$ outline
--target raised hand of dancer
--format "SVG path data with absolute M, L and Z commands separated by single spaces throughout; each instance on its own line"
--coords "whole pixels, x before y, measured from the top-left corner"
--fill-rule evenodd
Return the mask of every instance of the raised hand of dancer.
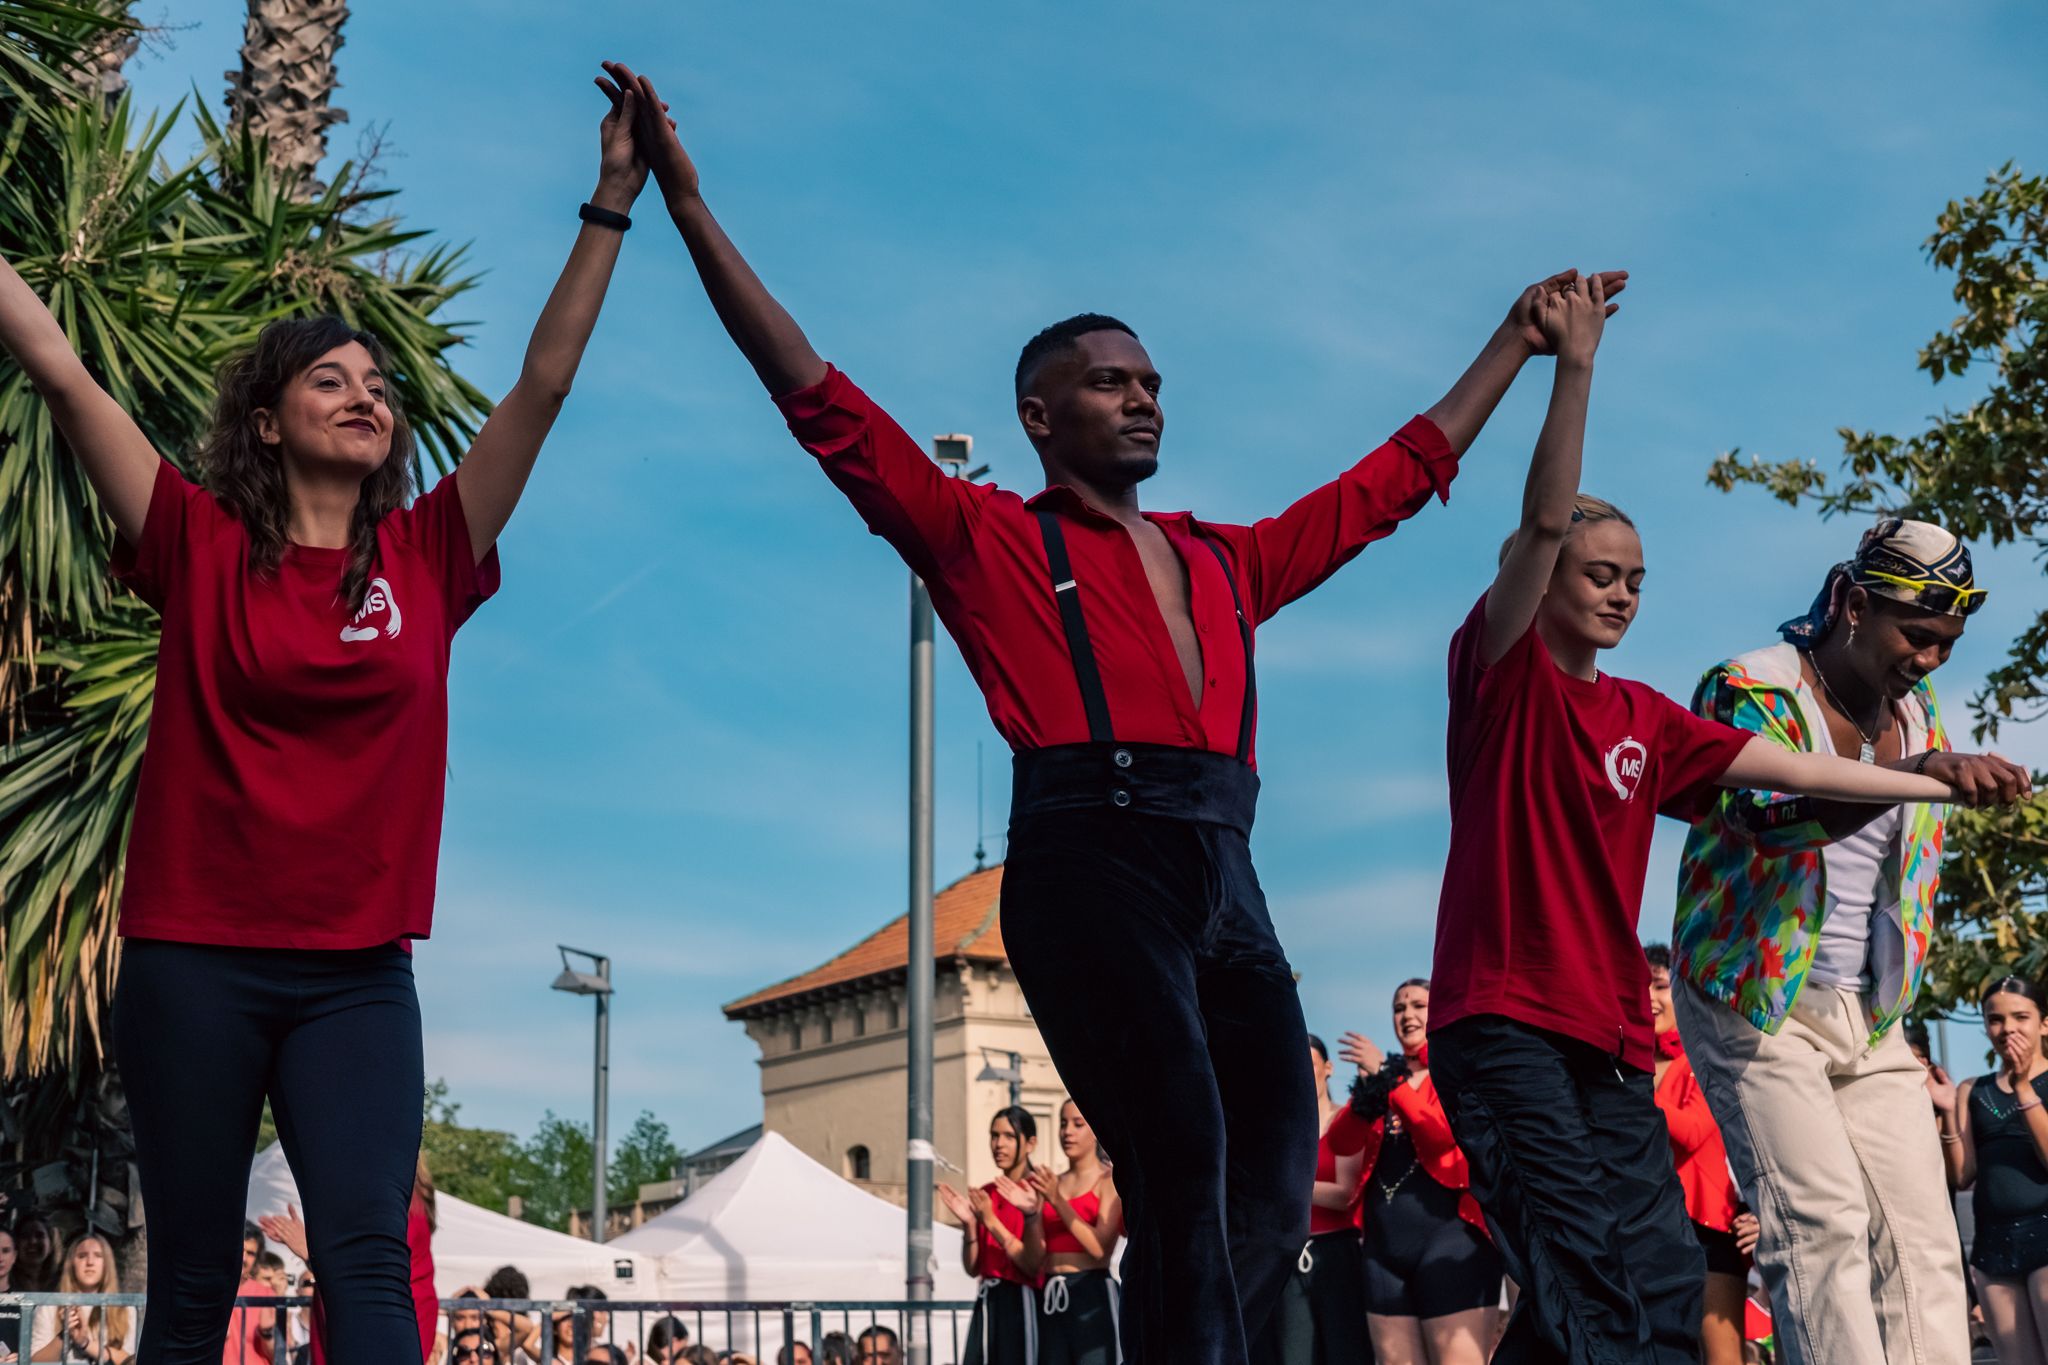
M 1338 1053 L 1340 1060 L 1352 1063 L 1360 1073 L 1377 1072 L 1385 1062 L 1385 1054 L 1366 1035 L 1353 1031 L 1347 1031 L 1340 1037 Z
M 935 1188 L 941 1203 L 963 1227 L 969 1225 L 974 1217 L 974 1211 L 968 1199 L 958 1190 L 946 1183 L 940 1181 Z
M 1526 345 L 1533 355 L 1557 355 L 1556 338 L 1545 330 L 1541 320 L 1545 306 L 1560 295 L 1585 282 L 1598 281 L 1603 298 L 1603 317 L 1612 316 L 1619 308 L 1610 300 L 1626 288 L 1629 275 L 1625 270 L 1602 271 L 1585 277 L 1576 269 L 1569 269 L 1529 286 L 1519 296 L 1509 312 L 1508 324 L 1516 337 Z
M 1016 1181 L 999 1174 L 994 1182 L 998 1193 L 1027 1217 L 1038 1211 L 1042 1202 L 1040 1193 L 1028 1184 Z
M 997 1222 L 992 1198 L 985 1189 L 977 1187 L 967 1192 L 967 1199 L 974 1217 L 983 1224 L 993 1224 Z
M 669 105 L 661 99 L 651 80 L 620 62 L 604 62 L 603 68 L 620 89 L 637 92 L 633 131 L 642 156 L 651 169 L 665 199 L 673 207 L 677 198 L 693 198 L 699 195 L 699 171 L 681 143 L 677 123 L 669 114 Z
M 1029 1172 L 1029 1183 L 1038 1194 L 1043 1203 L 1051 1207 L 1063 1220 L 1069 1218 L 1071 1212 L 1069 1204 L 1060 1193 L 1056 1174 L 1048 1166 L 1032 1165 Z
M 1540 294 L 1536 302 L 1536 323 L 1544 338 L 1549 353 L 1556 355 L 1560 365 L 1590 365 L 1600 342 L 1605 320 L 1612 312 L 1605 291 L 1605 275 L 1579 276 L 1560 287 Z

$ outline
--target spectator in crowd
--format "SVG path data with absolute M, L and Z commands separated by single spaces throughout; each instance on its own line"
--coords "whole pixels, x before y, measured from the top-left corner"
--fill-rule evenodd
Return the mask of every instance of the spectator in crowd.
M 531 1365 L 573 1365 L 575 1313 L 558 1311 L 550 1315 L 552 1350 L 543 1358 L 527 1357 Z M 605 1340 L 609 1325 L 609 1315 L 600 1309 L 588 1312 L 588 1342 L 595 1344 Z M 599 1287 L 588 1285 L 570 1286 L 563 1297 L 576 1302 L 604 1301 L 607 1297 Z
M 1000 1110 L 991 1120 L 988 1141 L 998 1178 L 964 1195 L 943 1181 L 936 1187 L 939 1199 L 963 1228 L 962 1259 L 965 1271 L 979 1280 L 976 1310 L 970 1322 L 962 1360 L 970 1365 L 1032 1365 L 1035 1336 L 1037 1264 L 1027 1262 L 1026 1221 L 1039 1216 L 1041 1198 L 1028 1184 L 1037 1133 L 1035 1118 L 1022 1107 L 1013 1105 Z
M 266 1250 L 257 1257 L 254 1268 L 253 1278 L 267 1286 L 270 1293 L 280 1296 L 287 1295 L 290 1288 L 285 1261 L 278 1254 Z
M 267 1242 L 264 1234 L 258 1223 L 245 1219 L 243 1239 L 242 1281 L 254 1279 L 258 1259 L 267 1249 Z
M 857 1365 L 902 1365 L 898 1334 L 886 1325 L 874 1324 L 861 1332 L 857 1340 Z M 1066 1104 L 1073 1105 L 1070 1099 Z
M 487 1310 L 487 1318 L 498 1355 L 505 1360 L 525 1359 L 534 1361 L 540 1357 L 542 1332 L 537 1316 L 503 1309 Z M 526 1276 L 514 1266 L 508 1265 L 496 1269 L 482 1287 L 481 1296 L 486 1299 L 509 1300 L 531 1299 L 530 1285 Z
M 585 1365 L 631 1365 L 630 1356 L 622 1349 L 609 1343 L 598 1343 L 589 1347 L 584 1358 Z
M 814 1358 L 810 1346 L 803 1342 L 799 1341 L 784 1345 L 777 1354 L 777 1365 L 814 1365 Z
M 685 1322 L 672 1315 L 667 1315 L 657 1320 L 647 1331 L 645 1358 L 649 1365 L 680 1365 L 685 1350 L 689 1344 L 689 1333 Z
M 679 1358 L 683 1365 L 721 1365 L 718 1354 L 709 1347 L 700 1343 L 683 1348 Z
M 448 1353 L 452 1358 L 455 1348 L 456 1338 L 468 1331 L 483 1332 L 484 1316 L 481 1309 L 475 1308 L 452 1307 L 447 1314 L 447 1341 Z M 482 1294 L 477 1289 L 465 1286 L 454 1297 L 456 1301 L 481 1300 Z
M 16 1222 L 14 1233 L 18 1257 L 12 1281 L 17 1292 L 51 1292 L 55 1290 L 61 1273 L 59 1241 L 48 1221 L 38 1215 L 29 1215 Z
M 1282 1287 L 1280 1298 L 1262 1333 L 1252 1342 L 1253 1360 L 1260 1365 L 1370 1365 L 1372 1354 L 1360 1291 L 1365 1274 L 1360 1245 L 1359 1224 L 1367 1123 L 1354 1117 L 1350 1104 L 1334 1104 L 1329 1092 L 1332 1069 L 1327 1046 L 1319 1036 L 1308 1035 L 1307 1058 L 1317 1100 L 1319 1141 L 1312 1190 L 1309 1236 Z
M 0 1306 L 0 1362 L 17 1362 L 22 1347 L 21 1308 Z M 13 1282 L 18 1259 L 18 1247 L 12 1232 L 0 1226 L 0 1294 L 24 1292 Z
M 1113 1365 L 1119 1358 L 1117 1286 L 1108 1269 L 1123 1228 L 1122 1204 L 1108 1165 L 1102 1161 L 1095 1133 L 1072 1098 L 1066 1099 L 1059 1110 L 1059 1141 L 1069 1169 L 1056 1177 L 1047 1166 L 1033 1167 L 1031 1187 L 1041 1199 L 1044 1213 L 1026 1222 L 1025 1264 L 1041 1267 L 1044 1276 L 1039 1315 L 1039 1360 L 1042 1365 Z M 896 1365 L 893 1355 L 880 1365 Z
M 817 1355 L 817 1365 L 857 1365 L 855 1346 L 848 1334 L 842 1331 L 833 1331 L 825 1334 L 820 1340 Z
M 1981 999 L 1982 1020 L 1998 1059 L 1998 1069 L 1960 1085 L 1944 1084 L 1932 1088 L 1948 1180 L 1955 1189 L 1972 1188 L 1976 1231 L 1969 1262 L 2000 1365 L 2048 1365 L 2048 1113 L 2036 1088 L 2048 1066 L 2042 1048 L 2044 993 L 2034 982 L 2009 976 L 1993 983 Z
M 37 1309 L 32 1326 L 31 1361 L 91 1362 L 95 1365 L 124 1365 L 133 1357 L 136 1337 L 134 1315 L 125 1306 L 87 1307 L 70 1306 Z M 56 1291 L 67 1294 L 113 1294 L 119 1292 L 119 1269 L 110 1243 L 96 1234 L 88 1233 L 76 1239 L 65 1259 Z
M 299 1275 L 294 1290 L 294 1297 L 316 1301 L 290 1311 L 291 1365 L 324 1365 L 324 1361 L 315 1362 L 313 1344 L 317 1331 L 317 1277 L 309 1266 L 305 1266 Z
M 1703 1365 L 1743 1365 L 1744 1321 L 1752 1249 L 1761 1224 L 1740 1202 L 1718 1126 L 1685 1052 L 1676 1026 L 1668 945 L 1652 944 L 1645 951 L 1650 970 L 1651 1013 L 1658 1051 L 1654 1066 L 1655 1101 L 1664 1112 L 1687 1213 L 1706 1258 L 1705 1296 L 1701 1336 Z
M 1500 1329 L 1498 1312 L 1504 1269 L 1470 1188 L 1469 1170 L 1428 1068 L 1431 981 L 1413 977 L 1397 987 L 1392 1005 L 1393 1038 L 1400 1050 L 1388 1057 L 1366 1035 L 1346 1033 L 1339 1054 L 1357 1067 L 1349 1108 L 1353 1123 L 1364 1125 L 1364 1131 L 1332 1125 L 1332 1143 L 1340 1152 L 1359 1144 L 1370 1197 L 1363 1212 L 1364 1299 L 1374 1356 L 1381 1365 L 1477 1365 L 1486 1360 Z
M 499 1365 L 501 1358 L 491 1334 L 479 1325 L 461 1328 L 451 1327 L 448 1359 L 449 1365 Z

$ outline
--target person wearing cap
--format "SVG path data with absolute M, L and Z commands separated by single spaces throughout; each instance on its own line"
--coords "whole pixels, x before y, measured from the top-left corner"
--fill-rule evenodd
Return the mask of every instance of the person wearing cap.
M 1924 1074 L 1899 1027 L 1922 980 L 1931 933 L 1945 809 L 1941 804 L 1865 805 L 1731 788 L 1692 826 L 1682 855 L 1671 952 L 1677 1022 L 1747 1201 L 1762 1223 L 1757 1259 L 1770 1293 L 1786 1364 L 1964 1365 L 1970 1357 L 1963 1269 L 1936 1136 L 1927 1123 L 1905 1121 L 1925 1103 Z M 1694 693 L 1693 710 L 1796 751 L 1830 753 L 1945 780 L 1968 806 L 2011 800 L 2027 791 L 2027 773 L 1999 757 L 1952 752 L 1931 681 L 1983 601 L 1966 545 L 1937 525 L 1888 517 L 1864 534 L 1853 559 L 1833 567 L 1809 613 L 1781 626 L 1782 642 L 1714 665 Z

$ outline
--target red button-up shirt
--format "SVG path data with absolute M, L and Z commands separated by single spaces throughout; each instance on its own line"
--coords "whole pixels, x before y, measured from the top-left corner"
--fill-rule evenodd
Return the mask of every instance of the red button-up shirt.
M 895 421 L 835 368 L 817 384 L 776 400 L 794 434 L 866 521 L 921 577 L 982 692 L 995 727 L 1015 751 L 1088 741 L 1090 730 L 1052 586 L 1037 510 L 1059 514 L 1117 740 L 1236 754 L 1246 682 L 1245 658 L 1229 583 L 1200 536 L 1220 541 L 1254 624 L 1265 621 L 1422 507 L 1432 493 L 1446 498 L 1458 457 L 1434 423 L 1418 416 L 1355 466 L 1277 515 L 1248 526 L 1198 521 L 1188 512 L 1144 514 L 1167 535 L 1188 573 L 1191 613 L 1203 654 L 1203 695 L 1193 697 L 1134 542 L 1120 524 L 1062 484 L 1026 499 L 998 487 L 948 477 Z

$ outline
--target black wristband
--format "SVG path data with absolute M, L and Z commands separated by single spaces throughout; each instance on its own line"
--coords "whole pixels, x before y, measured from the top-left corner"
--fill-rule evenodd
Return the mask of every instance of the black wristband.
M 613 229 L 623 232 L 631 228 L 632 220 L 625 214 L 598 207 L 585 201 L 579 208 L 578 216 L 583 221 L 594 225 Z
M 1913 771 L 1915 775 L 1923 775 L 1927 762 L 1937 751 L 1930 748 L 1922 753 L 1915 765 Z

